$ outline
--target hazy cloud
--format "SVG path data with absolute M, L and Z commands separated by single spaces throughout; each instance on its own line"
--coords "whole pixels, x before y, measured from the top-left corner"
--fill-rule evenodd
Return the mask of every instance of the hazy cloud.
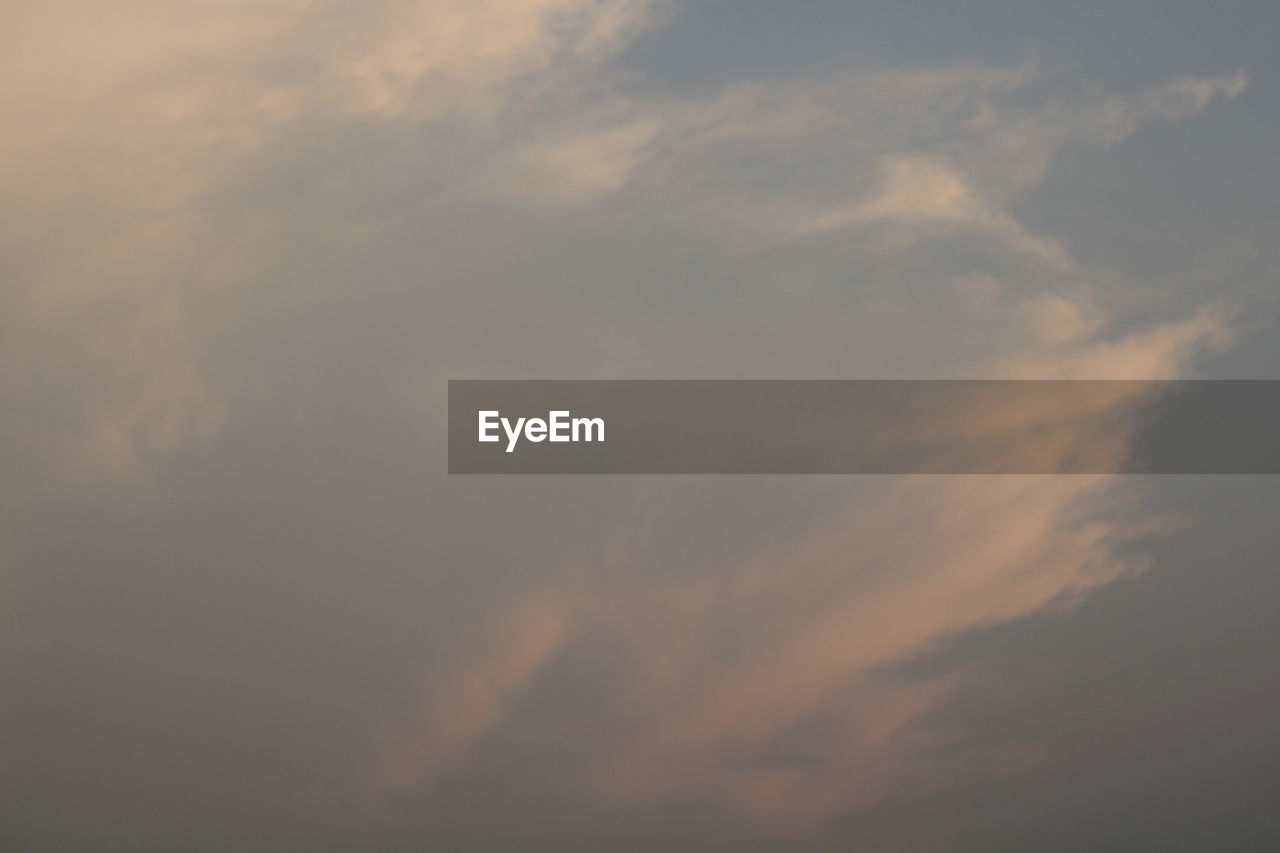
M 1215 303 L 1189 318 L 1142 306 L 1122 271 L 1094 268 L 1018 210 L 1064 148 L 1115 145 L 1149 122 L 1191 118 L 1246 88 L 1244 73 L 1184 77 L 1129 93 L 1072 88 L 1033 63 L 840 69 L 685 87 L 622 71 L 615 58 L 678 9 L 639 1 L 127 3 L 60 9 L 26 1 L 6 12 L 0 175 L 4 288 L 0 295 L 0 430 L 3 590 L 20 613 L 0 723 L 0 778 L 38 837 L 47 818 L 156 846 L 237 826 L 275 838 L 392 837 L 470 844 L 493 808 L 528 803 L 545 838 L 574 840 L 574 821 L 621 825 L 677 810 L 801 843 L 842 815 L 983 775 L 1020 772 L 1042 756 L 1036 742 L 971 743 L 944 713 L 956 691 L 987 676 L 968 667 L 912 677 L 901 666 L 966 634 L 1070 602 L 1145 565 L 1127 546 L 1153 529 L 1124 484 L 1105 478 L 471 481 L 441 473 L 446 376 L 850 377 L 959 376 L 1145 378 L 1183 375 L 1199 355 L 1232 341 L 1231 311 Z M 991 411 L 953 429 L 1018 429 L 1044 413 Z

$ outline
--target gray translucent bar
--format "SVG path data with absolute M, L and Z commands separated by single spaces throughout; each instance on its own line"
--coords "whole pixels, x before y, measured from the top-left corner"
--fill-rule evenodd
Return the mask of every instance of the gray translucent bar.
M 458 474 L 1280 474 L 1280 380 L 726 380 L 453 380 L 449 382 L 449 471 Z M 486 413 L 486 441 L 481 441 L 482 413 Z

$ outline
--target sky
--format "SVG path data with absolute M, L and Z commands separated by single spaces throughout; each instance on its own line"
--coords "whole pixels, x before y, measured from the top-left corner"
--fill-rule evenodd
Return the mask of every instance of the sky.
M 446 474 L 446 380 L 453 378 L 1275 378 L 1280 365 L 1275 144 L 1280 118 L 1279 8 L 1270 3 L 835 2 L 831 0 L 71 0 L 10 0 L 0 15 L 0 848 L 31 851 L 778 850 L 882 853 L 1269 849 L 1280 842 L 1270 780 L 1280 751 L 1277 484 L 1271 477 L 460 477 Z

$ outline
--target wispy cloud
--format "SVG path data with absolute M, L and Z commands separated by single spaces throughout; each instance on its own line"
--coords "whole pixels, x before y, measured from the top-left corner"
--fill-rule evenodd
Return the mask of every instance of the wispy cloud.
M 200 662 L 214 674 L 151 730 L 102 710 L 93 733 L 129 732 L 135 767 L 165 767 L 166 725 L 205 732 L 230 691 L 250 720 L 240 748 L 190 748 L 229 774 L 207 782 L 229 801 L 326 803 L 315 823 L 362 810 L 395 824 L 483 779 L 572 813 L 635 814 L 677 805 L 784 832 L 806 831 L 848 811 L 1036 760 L 1035 743 L 972 747 L 942 719 L 949 696 L 977 676 L 967 669 L 910 679 L 896 668 L 958 636 L 1071 601 L 1144 565 L 1119 547 L 1150 528 L 1121 485 L 1104 477 L 809 481 L 480 484 L 444 478 L 436 467 L 445 375 L 1166 377 L 1184 374 L 1199 354 L 1231 341 L 1231 312 L 1213 307 L 1186 318 L 1115 310 L 1123 272 L 1096 269 L 1017 212 L 1065 147 L 1115 145 L 1149 122 L 1190 118 L 1245 89 L 1243 73 L 1181 78 L 1137 92 L 1073 91 L 1033 64 L 866 68 L 739 80 L 714 89 L 657 84 L 613 62 L 632 40 L 675 10 L 640 0 L 196 3 L 129 2 L 67 10 L 25 1 L 6 13 L 0 172 L 4 288 L 0 331 L 0 455 L 12 477 L 0 509 L 39 494 L 42 515 L 15 514 L 14 575 L 54 603 L 37 633 L 96 623 L 86 613 L 127 614 L 100 653 L 125 674 L 103 691 L 147 690 Z M 988 411 L 952 429 L 1019 429 L 1043 413 Z M 122 578 L 74 607 L 58 603 L 82 573 Z M 27 646 L 71 670 L 90 652 L 51 641 Z M 540 764 L 494 775 L 493 747 Z M 101 506 L 125 506 L 118 539 L 93 520 Z M 163 604 L 140 609 L 132 589 L 157 589 Z M 293 759 L 255 773 L 271 748 Z M 122 760 L 81 749 L 75 762 Z

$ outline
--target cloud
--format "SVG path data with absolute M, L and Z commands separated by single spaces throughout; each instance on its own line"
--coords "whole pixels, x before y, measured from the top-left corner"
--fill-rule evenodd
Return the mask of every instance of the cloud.
M 1052 269 L 1068 271 L 1073 267 L 1068 255 L 1061 246 L 1033 235 L 1010 217 L 994 209 L 980 198 L 966 178 L 945 162 L 923 157 L 889 158 L 882 163 L 880 183 L 866 200 L 847 208 L 826 211 L 800 227 L 804 233 L 820 233 L 858 226 L 878 224 L 902 226 L 914 229 L 970 230 Z
M 1010 478 L 922 478 L 875 489 L 811 488 L 788 482 L 789 500 L 822 507 L 822 522 L 810 524 L 767 497 L 751 534 L 739 528 L 740 505 L 729 511 L 725 527 L 692 531 L 692 540 L 666 545 L 685 516 L 711 500 L 732 504 L 728 485 L 655 489 L 654 500 L 579 550 L 570 567 L 545 567 L 542 584 L 521 599 L 531 608 L 494 610 L 480 633 L 500 644 L 453 663 L 463 675 L 436 681 L 408 708 L 417 734 L 391 736 L 367 789 L 402 803 L 430 794 L 445 772 L 462 773 L 481 745 L 476 732 L 506 730 L 507 749 L 521 756 L 547 742 L 554 745 L 556 776 L 539 781 L 591 810 L 651 810 L 680 801 L 720 809 L 772 832 L 801 832 L 894 795 L 916 795 L 988 772 L 1012 772 L 1036 757 L 1036 745 L 1012 742 L 978 750 L 932 715 L 975 675 L 961 670 L 924 680 L 893 675 L 893 667 L 935 648 L 955 635 L 1030 614 L 1142 569 L 1142 562 L 1115 556 L 1116 544 L 1143 531 L 1135 515 L 1128 516 L 1109 478 L 1014 477 Z M 597 686 L 577 702 L 566 696 L 549 719 L 521 710 L 551 668 Z M 441 717 L 464 720 L 465 735 L 452 738 Z M 593 668 L 583 646 L 606 649 Z M 414 747 L 423 738 L 445 738 L 429 750 Z M 727 533 L 743 541 L 716 546 Z
M 630 182 L 636 170 L 645 161 L 645 148 L 658 134 L 658 121 L 638 118 L 628 123 L 604 127 L 599 130 L 575 130 L 564 131 L 536 140 L 500 157 L 486 172 L 482 179 L 482 191 L 486 189 L 498 197 L 519 202 L 522 198 L 537 206 L 556 202 L 577 203 L 591 201 L 619 190 Z
M 487 816 L 496 798 L 549 805 L 538 826 L 683 808 L 785 833 L 807 833 L 845 813 L 1036 760 L 1036 744 L 971 745 L 946 722 L 947 699 L 982 675 L 964 670 L 911 678 L 899 666 L 964 634 L 1053 607 L 1143 567 L 1119 548 L 1150 529 L 1119 483 L 1103 478 L 470 483 L 438 471 L 442 378 L 449 375 L 1158 377 L 1185 374 L 1198 354 L 1230 342 L 1230 313 L 1207 310 L 1184 320 L 1115 308 L 1128 286 L 1120 272 L 1095 269 L 1018 217 L 1017 206 L 1067 145 L 1113 145 L 1149 121 L 1187 118 L 1244 89 L 1245 76 L 1184 77 L 1137 93 L 1067 92 L 1034 65 L 859 69 L 732 82 L 717 91 L 660 86 L 611 64 L 630 40 L 667 14 L 665 3 L 576 0 L 174 4 L 136 0 L 67 10 L 21 2 L 4 37 L 3 256 L 0 394 L 12 416 L 0 428 L 8 481 L 0 507 L 21 507 L 6 555 L 29 618 L 15 724 L 7 783 L 27 772 L 30 803 L 79 791 L 68 811 L 171 816 L 174 796 L 218 804 L 210 825 L 288 812 L 309 826 L 347 820 L 375 834 L 444 807 Z M 951 429 L 1021 429 L 1044 413 L 989 411 Z M 137 780 L 94 792 L 93 779 Z
M 181 440 L 206 438 L 222 420 L 219 396 L 194 363 L 189 314 L 192 295 L 240 286 L 258 258 L 220 240 L 217 198 L 249 177 L 272 147 L 310 121 L 431 121 L 447 113 L 485 135 L 523 89 L 556 91 L 595 66 L 647 21 L 657 4 L 632 0 L 528 0 L 524 2 L 399 2 L 318 4 L 306 2 L 168 4 L 134 0 L 126 4 L 85 4 L 73 11 L 24 2 L 15 7 L 5 41 L 4 121 L 15 130 L 0 145 L 0 184 L 8 201 L 2 215 L 13 224 L 3 246 L 22 265 L 12 273 L 22 309 L 58 336 L 63 353 L 108 399 L 81 410 L 62 427 L 17 440 L 42 446 L 43 465 L 63 464 L 62 480 L 136 476 L 151 456 L 169 454 Z M 607 191 L 626 179 L 630 148 L 642 141 L 643 128 L 604 128 L 594 140 L 564 138 L 514 161 L 532 163 L 572 193 Z M 95 312 L 94 323 L 78 322 L 85 312 Z
M 385 723 L 391 748 L 386 752 L 372 786 L 366 793 L 368 809 L 385 816 L 388 802 L 409 794 L 420 795 L 452 767 L 463 762 L 479 741 L 509 718 L 516 704 L 544 668 L 562 651 L 570 628 L 561 607 L 542 602 L 536 592 L 519 597 L 499 617 L 486 638 L 484 658 L 455 661 L 456 670 L 424 680 L 420 688 L 421 699 L 410 716 Z

